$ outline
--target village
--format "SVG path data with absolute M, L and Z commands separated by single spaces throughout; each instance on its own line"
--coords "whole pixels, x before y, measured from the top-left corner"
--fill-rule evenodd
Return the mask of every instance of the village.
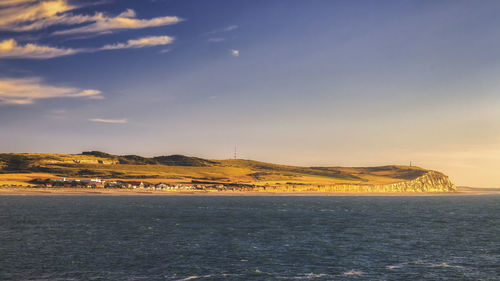
M 194 183 L 178 183 L 174 184 L 158 183 L 155 184 L 141 181 L 108 181 L 97 178 L 89 179 L 72 179 L 63 178 L 59 179 L 35 179 L 29 182 L 37 187 L 52 188 L 57 188 L 61 187 L 72 188 L 106 188 L 129 189 L 149 190 L 162 191 L 160 190 L 169 191 L 183 191 L 206 190 L 232 190 L 233 187 L 217 183 L 202 184 Z

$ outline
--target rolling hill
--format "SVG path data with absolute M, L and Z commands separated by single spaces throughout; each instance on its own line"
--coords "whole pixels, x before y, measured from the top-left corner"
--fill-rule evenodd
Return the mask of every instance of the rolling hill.
M 250 160 L 235 159 L 223 160 L 211 160 L 180 155 L 145 157 L 134 155 L 114 155 L 97 151 L 90 151 L 79 154 L 0 154 L 0 184 L 22 184 L 36 178 L 99 178 L 109 180 L 138 180 L 153 183 L 212 183 L 244 186 L 253 190 L 280 191 L 344 191 L 377 192 L 452 192 L 457 190 L 445 174 L 412 166 L 348 167 L 303 167 L 274 164 Z

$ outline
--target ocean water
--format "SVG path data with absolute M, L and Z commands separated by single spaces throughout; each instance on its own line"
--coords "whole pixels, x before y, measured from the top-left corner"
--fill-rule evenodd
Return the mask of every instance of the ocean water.
M 500 280 L 500 196 L 372 197 L 304 197 L 270 196 L 255 197 L 163 196 L 45 196 L 0 196 L 0 280 Z

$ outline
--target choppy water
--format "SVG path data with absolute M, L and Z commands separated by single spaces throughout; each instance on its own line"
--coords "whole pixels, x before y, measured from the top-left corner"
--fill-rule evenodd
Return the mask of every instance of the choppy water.
M 73 196 L 0 196 L 0 280 L 288 280 L 305 279 L 328 280 L 500 280 L 500 196 L 393 197 L 209 197 Z

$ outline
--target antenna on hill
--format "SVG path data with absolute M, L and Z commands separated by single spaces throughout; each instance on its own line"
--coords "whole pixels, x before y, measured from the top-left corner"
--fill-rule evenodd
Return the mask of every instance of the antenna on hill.
M 236 161 L 237 157 L 237 147 L 235 144 L 234 151 L 234 158 Z

